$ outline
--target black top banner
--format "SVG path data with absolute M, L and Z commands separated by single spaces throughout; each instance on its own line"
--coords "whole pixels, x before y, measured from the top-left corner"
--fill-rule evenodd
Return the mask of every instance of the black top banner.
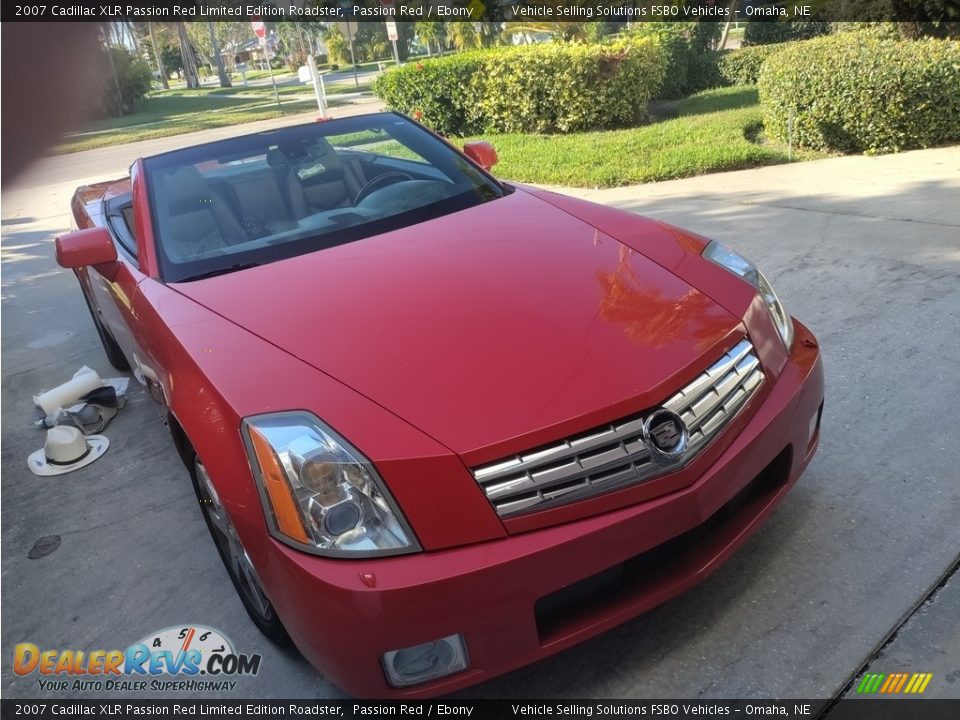
M 644 700 L 622 699 L 592 700 L 457 700 L 453 699 L 396 701 L 344 700 L 193 700 L 142 700 L 107 699 L 101 700 L 54 700 L 38 698 L 27 700 L 2 699 L 1 719 L 26 718 L 39 719 L 73 717 L 120 720 L 147 716 L 185 718 L 217 717 L 246 718 L 308 717 L 315 718 L 469 718 L 473 720 L 559 718 L 670 718 L 674 720 L 703 720 L 707 718 L 779 718 L 789 720 L 953 720 L 960 715 L 960 700 L 817 700 Z
M 822 21 L 885 21 L 960 22 L 960 0 L 276 0 L 253 2 L 242 0 L 129 0 L 114 3 L 108 0 L 20 1 L 4 1 L 0 14 L 3 22 L 70 21 L 103 22 L 131 20 L 138 21 L 260 21 L 334 22 L 433 21 L 442 22 L 569 21 L 573 20 L 646 22 L 679 21 L 732 21 L 745 22 Z

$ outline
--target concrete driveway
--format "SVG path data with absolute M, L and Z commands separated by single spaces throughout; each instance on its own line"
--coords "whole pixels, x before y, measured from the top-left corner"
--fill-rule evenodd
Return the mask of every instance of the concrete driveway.
M 616 190 L 574 193 L 680 225 L 735 246 L 762 266 L 789 309 L 820 336 L 828 385 L 820 454 L 770 521 L 729 563 L 699 587 L 639 619 L 556 657 L 465 692 L 464 697 L 616 698 L 621 697 L 833 697 L 863 670 L 934 672 L 928 695 L 960 698 L 960 641 L 955 617 L 960 583 L 947 577 L 958 560 L 960 501 L 960 405 L 960 148 L 946 148 L 875 158 L 852 157 L 744 171 Z M 2 193 L 2 625 L 2 690 L 4 697 L 41 696 L 36 680 L 14 677 L 9 660 L 15 643 L 32 642 L 44 648 L 120 648 L 164 627 L 194 623 L 220 628 L 241 651 L 264 654 L 260 676 L 243 679 L 234 697 L 340 697 L 339 692 L 315 673 L 295 652 L 275 649 L 249 623 L 209 540 L 184 470 L 152 405 L 139 388 L 108 430 L 112 449 L 92 467 L 59 478 L 37 479 L 24 467 L 27 454 L 42 444 L 30 395 L 65 380 L 84 363 L 111 375 L 73 277 L 52 261 L 52 236 L 69 228 L 68 198 L 79 181 L 120 174 L 138 150 L 131 146 L 46 159 Z M 60 534 L 61 548 L 40 560 L 26 557 L 38 537 Z M 176 147 L 186 138 L 151 142 Z

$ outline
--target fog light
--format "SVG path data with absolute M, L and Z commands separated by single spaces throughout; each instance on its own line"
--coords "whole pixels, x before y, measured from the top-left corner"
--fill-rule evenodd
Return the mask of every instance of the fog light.
M 403 687 L 428 681 L 456 673 L 466 669 L 469 665 L 464 641 L 460 634 L 455 634 L 437 640 L 410 647 L 388 652 L 383 655 L 382 662 L 389 684 L 394 687 Z

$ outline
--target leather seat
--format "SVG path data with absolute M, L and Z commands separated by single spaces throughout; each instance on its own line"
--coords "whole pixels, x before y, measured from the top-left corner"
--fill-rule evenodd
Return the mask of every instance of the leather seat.
M 266 162 L 271 167 L 279 191 L 292 218 L 298 220 L 310 214 L 304 189 L 285 154 L 279 148 L 273 148 L 266 154 Z
M 345 160 L 325 139 L 311 146 L 312 152 L 308 164 L 322 166 L 321 172 L 311 179 L 307 186 L 299 186 L 304 192 L 308 207 L 313 211 L 320 211 L 353 206 L 354 199 L 365 181 L 359 161 L 352 159 Z
M 215 250 L 246 241 L 248 236 L 226 201 L 209 187 L 195 167 L 188 166 L 161 173 L 158 179 L 157 197 L 160 243 L 172 261 L 181 263 Z

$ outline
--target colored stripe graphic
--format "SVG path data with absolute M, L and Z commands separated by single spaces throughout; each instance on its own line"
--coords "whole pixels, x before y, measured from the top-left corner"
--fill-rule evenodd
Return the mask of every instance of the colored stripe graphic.
M 932 679 L 933 673 L 865 673 L 855 690 L 856 694 L 920 694 L 924 692 Z
M 880 693 L 884 694 L 889 692 L 892 686 L 895 682 L 898 676 L 897 674 L 891 674 L 887 676 L 887 677 L 880 690 Z

